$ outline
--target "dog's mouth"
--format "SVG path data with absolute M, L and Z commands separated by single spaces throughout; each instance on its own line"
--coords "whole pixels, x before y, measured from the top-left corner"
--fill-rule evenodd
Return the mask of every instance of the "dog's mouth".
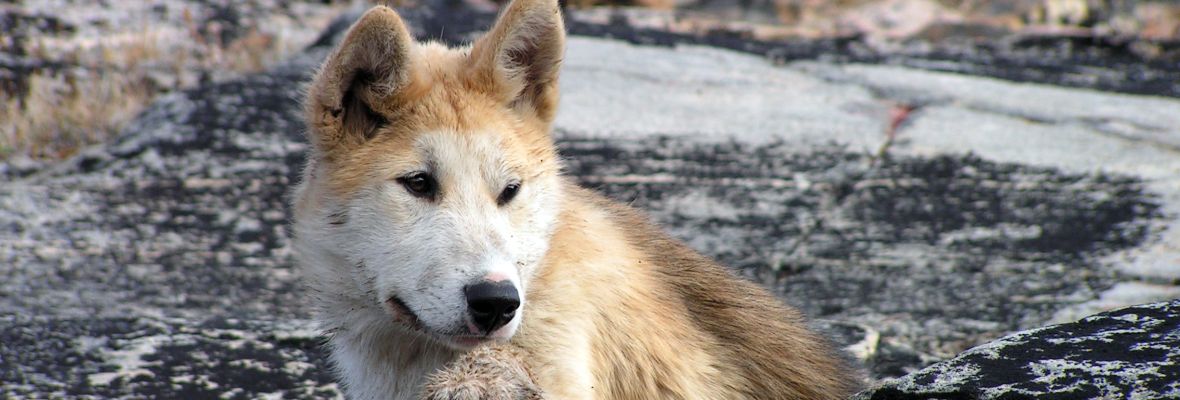
M 386 300 L 385 304 L 390 310 L 394 317 L 395 321 L 403 323 L 415 330 L 425 332 L 425 329 L 417 315 L 399 298 L 395 296 Z
M 398 297 L 394 296 L 386 300 L 385 304 L 394 317 L 394 320 L 403 324 L 409 328 L 453 348 L 461 350 L 466 350 L 477 346 L 485 342 L 493 340 L 493 338 L 486 336 L 460 335 L 442 334 L 431 330 L 426 327 L 408 305 Z

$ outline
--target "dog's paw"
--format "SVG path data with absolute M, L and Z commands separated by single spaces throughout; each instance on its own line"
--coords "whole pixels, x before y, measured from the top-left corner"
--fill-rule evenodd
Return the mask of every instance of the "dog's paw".
M 544 396 L 524 364 L 518 353 L 506 345 L 490 345 L 472 350 L 453 362 L 446 368 L 431 375 L 424 388 L 422 400 L 543 400 Z

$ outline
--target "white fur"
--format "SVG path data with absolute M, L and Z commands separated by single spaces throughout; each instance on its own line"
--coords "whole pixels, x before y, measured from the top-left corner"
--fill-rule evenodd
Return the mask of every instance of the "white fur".
M 418 136 L 412 150 L 417 162 L 411 165 L 378 165 L 374 176 L 350 198 L 334 198 L 328 194 L 316 161 L 308 163 L 302 184 L 295 190 L 295 247 L 313 293 L 318 319 L 329 336 L 332 355 L 349 396 L 356 399 L 415 398 L 425 377 L 468 347 L 451 339 L 470 334 L 464 287 L 492 275 L 506 278 L 517 287 L 522 303 L 512 321 L 492 334 L 492 339 L 507 340 L 515 333 L 528 306 L 525 296 L 530 278 L 547 250 L 559 210 L 560 196 L 556 177 L 519 177 L 507 163 L 497 133 L 430 132 Z M 432 202 L 411 195 L 395 178 L 412 172 L 429 170 L 439 180 L 440 198 Z M 416 330 L 397 320 L 385 301 L 396 295 L 418 316 L 424 330 Z M 515 199 L 501 208 L 495 199 L 504 186 L 515 179 L 523 182 Z M 347 222 L 332 225 L 333 214 L 347 213 Z

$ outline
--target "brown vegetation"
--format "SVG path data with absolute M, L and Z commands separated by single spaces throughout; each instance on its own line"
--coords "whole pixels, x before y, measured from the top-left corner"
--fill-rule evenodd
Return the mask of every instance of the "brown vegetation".
M 162 0 L 138 3 L 114 10 L 99 4 L 75 4 L 68 10 L 39 9 L 46 5 L 0 6 L 0 15 L 6 22 L 0 38 L 0 51 L 17 57 L 15 64 L 0 63 L 0 160 L 22 155 L 35 159 L 61 159 L 75 154 L 80 148 L 107 140 L 157 96 L 194 86 L 198 83 L 261 70 L 308 44 L 341 6 L 311 4 L 268 6 L 244 3 L 227 6 L 245 9 L 210 9 L 195 2 Z

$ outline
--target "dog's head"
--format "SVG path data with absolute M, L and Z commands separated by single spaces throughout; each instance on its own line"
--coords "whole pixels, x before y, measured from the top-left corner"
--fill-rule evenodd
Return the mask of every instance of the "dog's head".
M 296 230 L 302 257 L 348 266 L 332 279 L 352 297 L 404 327 L 461 350 L 488 339 L 507 339 L 514 334 L 527 307 L 525 296 L 528 281 L 546 251 L 560 204 L 559 162 L 549 133 L 557 104 L 557 76 L 564 49 L 564 28 L 556 0 L 517 0 L 507 6 L 491 30 L 468 48 L 450 49 L 438 43 L 416 43 L 396 12 L 383 6 L 371 9 L 351 28 L 308 87 L 305 109 L 313 149 L 296 202 Z

